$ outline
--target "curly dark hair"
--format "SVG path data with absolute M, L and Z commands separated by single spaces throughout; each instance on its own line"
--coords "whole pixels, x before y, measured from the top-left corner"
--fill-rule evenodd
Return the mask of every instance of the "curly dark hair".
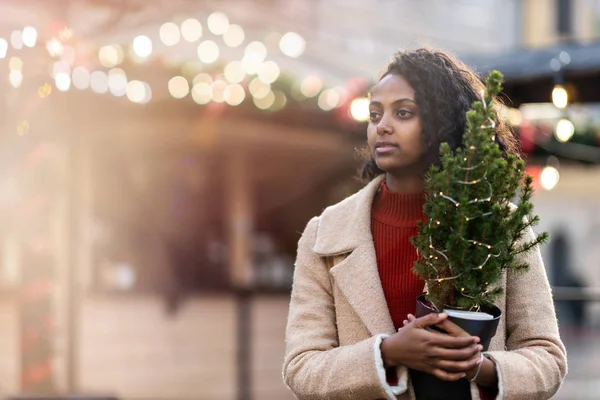
M 439 164 L 439 145 L 446 141 L 453 150 L 462 146 L 462 139 L 466 126 L 466 112 L 471 109 L 473 102 L 480 99 L 485 86 L 482 80 L 468 67 L 453 56 L 445 52 L 421 48 L 413 51 L 401 51 L 395 54 L 381 75 L 379 81 L 389 74 L 400 75 L 406 79 L 415 91 L 415 100 L 419 107 L 422 127 L 421 135 L 425 148 L 424 165 Z M 504 155 L 511 154 L 520 156 L 518 141 L 505 123 L 498 115 L 498 110 L 502 100 L 495 98 L 496 120 L 496 139 Z M 365 160 L 360 172 L 360 177 L 366 182 L 385 172 L 377 167 L 367 146 L 362 152 Z

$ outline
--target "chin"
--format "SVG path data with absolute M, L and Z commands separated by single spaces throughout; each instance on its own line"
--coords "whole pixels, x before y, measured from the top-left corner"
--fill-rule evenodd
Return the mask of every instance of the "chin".
M 421 169 L 419 161 L 417 160 L 410 162 L 395 160 L 384 160 L 380 159 L 376 161 L 377 167 L 387 173 L 393 173 L 394 171 L 404 173 L 408 172 L 410 170 Z
M 376 160 L 376 164 L 378 168 L 386 172 L 390 172 L 396 170 L 405 168 L 411 165 L 410 163 L 406 163 L 390 160 Z

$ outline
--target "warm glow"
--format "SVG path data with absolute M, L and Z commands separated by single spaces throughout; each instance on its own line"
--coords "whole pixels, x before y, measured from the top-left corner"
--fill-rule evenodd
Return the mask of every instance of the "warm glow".
M 264 97 L 260 98 L 254 97 L 253 101 L 257 108 L 261 109 L 262 110 L 266 110 L 270 108 L 274 104 L 275 100 L 275 96 L 273 92 L 269 91 Z
M 21 71 L 19 70 L 12 70 L 9 75 L 9 80 L 11 84 L 14 88 L 17 88 L 21 86 L 23 79 L 23 75 Z
M 46 46 L 47 50 L 52 57 L 60 56 L 61 55 L 63 50 L 63 45 L 58 39 L 54 38 L 48 42 Z
M 224 70 L 224 75 L 227 81 L 231 83 L 239 83 L 244 80 L 246 75 L 243 69 L 241 62 L 237 61 L 233 61 L 226 66 Z
M 568 94 L 566 90 L 563 86 L 559 85 L 556 85 L 553 90 L 552 93 L 552 101 L 554 105 L 558 108 L 565 109 L 568 104 Z
M 558 184 L 560 177 L 558 170 L 554 167 L 550 166 L 546 166 L 542 171 L 540 179 L 542 188 L 546 190 L 551 190 Z
M 246 47 L 242 61 L 242 67 L 244 71 L 248 74 L 254 74 L 258 73 L 267 54 L 267 50 L 264 44 L 258 41 L 250 42 Z
M 80 66 L 75 68 L 72 73 L 72 80 L 73 84 L 77 89 L 84 90 L 90 87 L 90 72 L 85 68 Z
M 245 56 L 253 55 L 254 56 L 262 62 L 266 58 L 267 54 L 267 50 L 265 46 L 262 42 L 258 41 L 253 41 L 246 46 L 245 51 Z
M 108 75 L 102 71 L 95 71 L 91 73 L 90 82 L 90 86 L 92 90 L 96 93 L 101 94 L 105 93 L 109 90 L 108 83 Z
M 284 108 L 287 102 L 287 98 L 283 92 L 279 91 L 275 91 L 274 93 L 273 91 L 274 99 L 273 103 L 269 108 L 270 111 L 279 111 Z
M 366 98 L 357 98 L 352 101 L 350 108 L 350 113 L 353 119 L 363 122 L 368 120 L 370 115 L 369 108 L 369 100 Z
M 323 87 L 323 83 L 321 79 L 315 76 L 309 76 L 304 79 L 301 84 L 300 88 L 301 92 L 304 96 L 309 98 L 314 97 L 320 92 Z
M 195 76 L 193 80 L 193 84 L 195 85 L 199 83 L 206 83 L 210 86 L 213 82 L 214 81 L 212 77 L 209 74 L 205 73 L 199 73 L 199 74 Z
M 555 130 L 555 136 L 557 140 L 563 143 L 569 141 L 572 137 L 574 133 L 575 129 L 573 123 L 567 119 L 561 119 L 557 124 Z
M 6 57 L 8 49 L 8 43 L 5 39 L 1 38 L 0 39 L 0 59 L 4 59 Z
M 237 47 L 241 45 L 245 39 L 245 34 L 243 28 L 235 24 L 231 24 L 223 35 L 223 40 L 225 44 L 229 47 L 233 48 Z
M 21 58 L 16 56 L 14 56 L 10 58 L 9 63 L 9 69 L 12 71 L 18 71 L 22 70 L 23 66 L 23 62 Z
M 280 48 L 283 53 L 288 56 L 294 58 L 299 57 L 304 52 L 306 44 L 305 40 L 298 34 L 294 32 L 289 32 L 282 37 L 280 41 Z
M 138 35 L 133 41 L 133 50 L 136 56 L 141 58 L 145 58 L 149 57 L 152 53 L 153 47 L 151 39 L 147 36 L 143 35 Z
M 146 82 L 142 82 L 143 86 L 144 84 L 145 92 L 144 91 L 145 96 L 144 98 L 141 102 L 141 104 L 145 104 L 152 100 L 152 90 L 150 85 Z
M 329 111 L 335 108 L 339 105 L 340 100 L 340 96 L 338 92 L 332 89 L 326 89 L 319 95 L 318 102 L 318 106 L 324 111 Z
M 69 64 L 63 61 L 58 61 L 53 64 L 52 75 L 51 75 L 54 79 L 58 74 L 63 73 L 70 74 L 71 72 L 71 68 Z
M 127 84 L 126 89 L 126 93 L 127 97 L 131 102 L 136 103 L 142 103 L 146 97 L 146 87 L 141 81 L 133 80 Z
M 273 61 L 268 61 L 263 64 L 259 67 L 258 75 L 259 79 L 265 83 L 271 84 L 277 80 L 280 74 L 280 69 L 277 63 Z
M 116 96 L 122 96 L 126 95 L 127 83 L 128 83 L 126 73 L 122 69 L 116 68 L 109 71 L 108 76 L 108 83 L 109 89 L 112 94 Z
M 63 92 L 67 92 L 70 88 L 71 84 L 71 79 L 69 74 L 61 72 L 61 73 L 57 74 L 55 78 L 55 84 L 58 90 Z
M 202 26 L 198 20 L 191 18 L 184 21 L 181 25 L 181 34 L 184 39 L 189 42 L 196 42 L 201 38 L 203 33 Z
M 66 62 L 70 65 L 73 65 L 75 61 L 76 54 L 75 49 L 71 46 L 67 45 L 63 47 L 63 51 L 61 55 L 61 60 Z
M 23 29 L 22 36 L 22 41 L 25 46 L 30 48 L 35 47 L 36 43 L 37 43 L 38 33 L 36 29 L 34 27 L 28 26 Z
M 225 33 L 228 29 L 229 25 L 229 19 L 224 13 L 220 12 L 214 12 L 208 17 L 207 22 L 208 27 L 211 32 L 215 35 L 221 35 Z
M 212 98 L 212 90 L 211 86 L 212 82 L 210 83 L 204 82 L 200 82 L 195 84 L 192 90 L 192 97 L 194 101 L 198 104 L 202 105 L 206 104 L 210 102 Z
M 209 64 L 213 63 L 218 59 L 220 54 L 218 45 L 214 41 L 210 40 L 206 40 L 199 45 L 197 50 L 200 60 L 205 63 Z
M 163 44 L 167 46 L 173 46 L 179 43 L 181 36 L 180 30 L 178 25 L 171 22 L 167 22 L 160 27 L 159 34 L 160 38 Z M 142 85 L 140 81 L 140 85 Z
M 212 100 L 218 103 L 221 103 L 225 101 L 225 91 L 228 86 L 226 82 L 221 80 L 217 80 L 211 85 L 212 95 Z
M 188 82 L 185 78 L 180 76 L 176 76 L 171 79 L 168 84 L 168 90 L 172 97 L 179 99 L 186 97 L 189 93 L 190 88 Z
M 254 78 L 249 85 L 249 90 L 252 95 L 255 99 L 260 99 L 266 96 L 271 92 L 271 88 L 270 84 L 264 83 L 259 78 Z
M 203 67 L 201 62 L 199 61 L 193 60 L 195 61 L 187 61 L 182 64 L 181 67 L 182 76 L 188 77 L 192 77 L 196 75 L 201 71 Z
M 512 108 L 508 108 L 508 112 L 507 117 L 508 115 L 508 121 L 511 126 L 520 126 L 523 120 L 522 112 L 518 109 Z
M 24 43 L 23 42 L 23 35 L 21 31 L 16 30 L 11 32 L 11 44 L 14 48 L 18 50 L 22 49 Z
M 111 45 L 102 47 L 99 51 L 99 56 L 98 54 L 99 61 L 104 67 L 108 68 L 112 68 L 119 64 L 119 56 L 118 51 L 116 47 Z
M 224 94 L 225 102 L 232 106 L 236 106 L 242 103 L 245 98 L 245 94 L 244 90 L 242 86 L 238 84 L 233 84 L 226 87 Z

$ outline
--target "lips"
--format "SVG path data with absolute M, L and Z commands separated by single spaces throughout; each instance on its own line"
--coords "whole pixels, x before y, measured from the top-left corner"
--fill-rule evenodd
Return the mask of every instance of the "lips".
M 389 142 L 377 142 L 375 145 L 375 149 L 385 149 L 398 148 L 399 146 L 397 144 Z

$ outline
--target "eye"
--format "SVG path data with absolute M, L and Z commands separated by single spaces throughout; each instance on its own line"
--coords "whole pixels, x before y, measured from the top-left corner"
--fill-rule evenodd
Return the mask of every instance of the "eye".
M 370 112 L 370 120 L 371 122 L 375 122 L 380 118 L 380 114 L 375 112 Z
M 401 117 L 402 118 L 406 118 L 412 115 L 412 112 L 408 110 L 402 109 L 400 110 L 398 110 L 397 115 Z

